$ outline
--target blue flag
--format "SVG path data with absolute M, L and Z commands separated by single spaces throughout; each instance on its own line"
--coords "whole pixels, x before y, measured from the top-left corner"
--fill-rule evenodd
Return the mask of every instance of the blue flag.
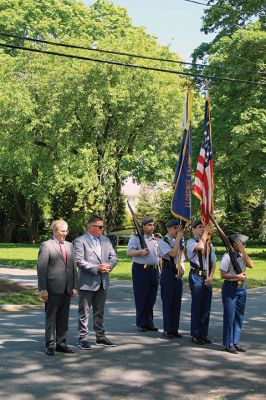
M 188 90 L 184 113 L 182 128 L 184 129 L 182 141 L 180 149 L 179 158 L 176 169 L 174 181 L 174 192 L 172 200 L 171 211 L 173 215 L 181 220 L 185 223 L 191 221 L 191 188 L 192 184 L 191 179 L 191 172 L 192 150 L 192 128 L 191 124 L 192 104 L 193 100 L 192 91 Z

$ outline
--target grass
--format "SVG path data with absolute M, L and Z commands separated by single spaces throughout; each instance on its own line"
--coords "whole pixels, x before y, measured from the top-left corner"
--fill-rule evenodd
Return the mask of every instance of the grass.
M 26 286 L 10 282 L 0 279 L 0 305 L 17 305 L 17 304 L 21 305 L 25 304 L 30 305 L 39 305 L 44 303 L 40 298 L 40 295 L 37 289 L 28 288 Z
M 36 269 L 36 262 L 38 255 L 39 244 L 0 244 L 0 264 L 31 268 Z M 248 253 L 254 262 L 254 267 L 252 270 L 248 269 L 247 274 L 247 285 L 249 288 L 262 286 L 266 286 L 266 246 L 253 245 L 247 248 Z M 118 255 L 119 261 L 113 272 L 111 274 L 111 279 L 122 280 L 127 280 L 131 279 L 131 259 L 126 254 L 126 246 L 119 246 L 118 251 Z M 215 248 L 218 260 L 214 281 L 214 287 L 220 288 L 223 282 L 220 278 L 219 269 L 219 261 L 225 249 L 221 246 L 215 246 Z M 187 286 L 187 279 L 189 268 L 188 262 L 186 262 L 187 271 L 186 271 L 184 279 L 185 286 Z
M 37 265 L 37 261 L 39 248 L 39 244 L 8 244 L 0 243 L 0 264 L 5 265 L 24 267 L 36 269 Z
M 266 286 L 266 246 L 253 246 L 247 249 L 248 254 L 250 255 L 254 263 L 254 269 L 247 269 L 247 286 L 250 288 L 258 287 L 262 286 Z M 126 246 L 119 246 L 118 251 L 119 262 L 115 268 L 111 275 L 112 279 L 131 279 L 131 259 L 127 257 L 126 252 Z M 217 288 L 221 288 L 223 281 L 220 277 L 219 266 L 219 262 L 221 258 L 225 251 L 222 246 L 216 246 L 215 249 L 218 260 L 214 278 L 214 282 L 213 286 Z M 188 287 L 188 278 L 189 264 L 186 260 L 185 264 L 186 266 L 186 272 L 184 278 L 184 283 L 185 287 Z

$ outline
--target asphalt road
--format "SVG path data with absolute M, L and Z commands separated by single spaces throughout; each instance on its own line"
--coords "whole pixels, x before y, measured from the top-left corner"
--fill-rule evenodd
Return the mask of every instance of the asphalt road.
M 184 294 L 181 317 L 181 332 L 185 336 L 181 339 L 163 339 L 161 332 L 140 334 L 135 328 L 135 316 L 131 283 L 127 281 L 113 281 L 109 289 L 105 320 L 107 336 L 118 345 L 114 348 L 106 348 L 96 347 L 94 343 L 95 338 L 92 331 L 91 338 L 92 350 L 86 352 L 77 348 L 77 298 L 72 303 L 70 316 L 68 341 L 75 351 L 74 355 L 57 354 L 53 357 L 45 356 L 44 351 L 44 309 L 39 309 L 0 313 L 0 399 L 25 400 L 91 400 L 184 400 L 205 400 L 266 399 L 266 348 L 265 344 L 266 328 L 266 288 L 253 289 L 248 291 L 245 323 L 241 343 L 248 348 L 248 352 L 234 355 L 225 352 L 221 344 L 222 326 L 222 306 L 220 293 L 214 293 L 209 336 L 214 340 L 212 345 L 199 346 L 192 344 L 189 336 L 190 298 L 188 291 Z M 161 302 L 158 295 L 155 311 L 155 323 L 162 330 Z M 18 279 L 14 270 L 14 279 Z

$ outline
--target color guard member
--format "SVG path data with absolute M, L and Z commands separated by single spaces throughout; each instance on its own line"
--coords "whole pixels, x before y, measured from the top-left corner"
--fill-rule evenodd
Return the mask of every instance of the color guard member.
M 133 288 L 136 310 L 136 322 L 137 328 L 140 332 L 151 331 L 158 331 L 153 322 L 153 308 L 156 300 L 159 282 L 159 272 L 158 267 L 159 263 L 158 250 L 158 239 L 153 235 L 154 229 L 154 222 L 152 217 L 145 216 L 142 221 L 142 226 L 144 234 L 144 239 L 148 248 L 142 249 L 138 235 L 131 236 L 128 244 L 127 255 L 131 257 L 133 262 L 132 267 L 132 274 Z
M 208 337 L 208 331 L 210 314 L 212 297 L 212 282 L 216 265 L 216 257 L 213 245 L 207 241 L 211 231 L 209 225 L 204 226 L 200 219 L 193 221 L 192 228 L 194 238 L 189 239 L 187 243 L 187 257 L 190 261 L 189 284 L 192 298 L 191 309 L 191 331 L 192 341 L 197 344 L 202 345 L 207 343 L 211 343 L 211 341 Z M 208 257 L 206 257 L 207 253 L 208 248 Z
M 249 237 L 241 234 L 234 234 L 228 237 L 238 256 L 238 261 L 243 273 L 237 274 L 232 265 L 229 254 L 225 253 L 222 257 L 220 267 L 221 277 L 224 281 L 222 288 L 222 298 L 224 311 L 223 318 L 223 344 L 225 347 L 225 351 L 235 354 L 246 351 L 243 347 L 239 345 L 244 316 L 246 297 L 246 289 L 245 285 L 246 275 L 245 273 L 246 267 L 253 268 L 253 262 L 247 254 L 245 248 L 245 244 Z
M 161 297 L 163 305 L 163 314 L 164 336 L 170 338 L 179 337 L 177 338 L 182 338 L 182 336 L 179 332 L 179 325 L 183 287 L 183 282 L 182 277 L 184 273 L 185 269 L 184 263 L 185 257 L 181 249 L 180 242 L 183 237 L 183 227 L 178 225 L 178 219 L 171 219 L 166 223 L 167 231 L 167 235 L 159 241 L 159 256 L 162 257 L 162 267 L 160 280 L 161 290 Z

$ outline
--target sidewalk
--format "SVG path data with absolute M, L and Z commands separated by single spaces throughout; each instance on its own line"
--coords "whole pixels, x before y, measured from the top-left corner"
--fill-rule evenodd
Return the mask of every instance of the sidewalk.
M 22 268 L 14 266 L 0 265 L 0 278 L 4 280 L 9 280 L 16 283 L 23 283 L 34 288 L 37 288 L 37 271 L 29 268 Z
M 32 288 L 37 288 L 38 285 L 37 280 L 37 272 L 36 270 L 17 267 L 15 266 L 0 265 L 0 279 L 7 280 L 19 284 L 23 284 L 28 286 Z M 10 305 L 0 305 L 0 311 L 11 311 L 43 308 L 42 305 Z
M 189 334 L 190 306 L 190 296 L 186 290 L 183 298 L 181 320 L 181 332 L 185 336 L 181 339 L 164 339 L 160 332 L 139 334 L 135 327 L 135 314 L 131 281 L 112 281 L 109 290 L 105 320 L 107 334 L 118 346 L 110 349 L 98 347 L 94 345 L 95 336 L 91 335 L 92 350 L 85 352 L 76 347 L 77 337 L 77 297 L 72 303 L 70 315 L 68 343 L 76 350 L 74 356 L 58 354 L 50 358 L 44 354 L 44 318 L 43 309 L 0 313 L 0 352 L 1 356 L 0 377 L 0 398 L 8 400 L 165 400 L 224 400 L 249 399 L 260 400 L 265 399 L 266 385 L 265 381 L 266 371 L 265 361 L 266 355 L 265 337 L 266 327 L 266 287 L 248 291 L 248 298 L 242 344 L 248 348 L 248 352 L 235 355 L 224 352 L 221 345 L 222 323 L 222 306 L 220 293 L 214 295 L 210 326 L 210 336 L 214 341 L 213 345 L 200 347 L 191 343 Z M 162 328 L 161 302 L 158 295 L 155 311 L 155 321 L 158 328 Z M 14 275 L 14 280 L 21 276 L 21 271 Z

